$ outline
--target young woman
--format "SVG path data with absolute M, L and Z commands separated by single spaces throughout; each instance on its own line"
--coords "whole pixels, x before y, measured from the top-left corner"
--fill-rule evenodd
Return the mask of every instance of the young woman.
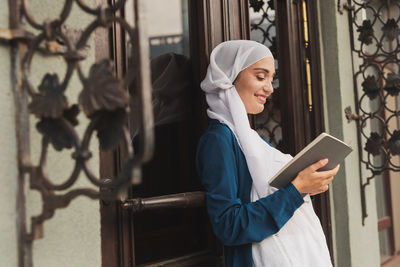
M 332 266 L 323 231 L 318 218 L 313 209 L 309 194 L 313 195 L 325 192 L 340 166 L 330 171 L 316 172 L 328 162 L 321 160 L 300 172 L 293 182 L 278 190 L 268 185 L 268 180 L 291 159 L 290 155 L 284 154 L 272 147 L 257 134 L 250 126 L 247 115 L 261 113 L 267 98 L 273 93 L 272 81 L 275 73 L 274 60 L 270 50 L 263 45 L 253 41 L 242 40 L 222 42 L 212 51 L 207 74 L 201 85 L 206 95 L 206 99 L 209 106 L 207 113 L 210 119 L 209 127 L 199 141 L 196 159 L 197 170 L 206 191 L 207 208 L 214 232 L 224 245 L 225 262 L 226 266 L 301 267 L 321 267 Z M 307 193 L 306 197 L 302 197 L 302 193 Z

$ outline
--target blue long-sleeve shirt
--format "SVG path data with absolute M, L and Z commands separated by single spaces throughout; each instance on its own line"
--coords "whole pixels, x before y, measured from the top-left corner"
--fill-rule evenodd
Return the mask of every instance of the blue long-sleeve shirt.
M 243 154 L 232 131 L 225 125 L 215 120 L 210 120 L 209 127 L 200 139 L 197 150 L 196 161 L 197 171 L 206 192 L 206 201 L 209 217 L 215 234 L 224 245 L 225 263 L 226 267 L 237 266 L 253 266 L 251 246 L 252 242 L 259 242 L 271 235 L 278 232 L 281 228 L 292 216 L 296 209 L 302 205 L 304 201 L 301 195 L 291 183 L 266 197 L 254 202 L 250 202 L 250 193 L 252 185 L 252 180 Z

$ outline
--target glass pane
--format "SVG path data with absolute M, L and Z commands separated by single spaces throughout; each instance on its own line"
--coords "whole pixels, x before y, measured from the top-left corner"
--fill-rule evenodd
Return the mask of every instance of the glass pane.
M 171 52 L 184 55 L 188 57 L 190 53 L 189 48 L 189 34 L 188 11 L 188 0 L 147 0 L 144 1 L 147 21 L 148 22 L 147 29 L 149 40 L 151 58 L 154 58 L 160 55 Z
M 192 109 L 195 99 L 191 97 L 192 89 L 192 76 L 190 59 L 189 40 L 188 0 L 144 0 L 147 22 L 147 29 L 149 37 L 151 65 L 151 75 L 153 91 L 153 106 L 155 129 L 155 147 L 153 159 L 142 167 L 142 183 L 132 188 L 132 196 L 137 197 L 150 197 L 192 191 L 201 190 L 199 182 L 195 175 L 194 162 L 195 156 L 194 123 Z M 135 261 L 136 265 L 178 257 L 207 249 L 208 238 L 207 217 L 204 207 L 191 209 L 180 209 L 149 211 L 134 214 L 134 233 Z M 138 150 L 138 139 L 136 135 L 132 133 L 135 150 Z
M 277 75 L 275 77 L 278 77 L 278 68 L 276 39 L 275 24 L 275 11 L 272 5 L 273 1 L 267 1 L 267 3 L 260 1 L 255 1 L 250 4 L 251 39 L 267 46 L 271 51 L 276 59 L 275 61 L 276 71 Z M 268 140 L 273 145 L 279 149 L 282 141 L 281 115 L 279 101 L 279 80 L 276 78 L 273 84 L 274 88 L 274 94 L 266 101 L 264 111 L 256 116 L 256 130 L 263 138 Z
M 391 250 L 390 237 L 390 233 L 389 229 L 384 229 L 379 232 L 380 251 L 381 261 L 382 262 L 391 256 Z
M 378 220 L 384 217 L 389 215 L 388 204 L 387 190 L 385 180 L 385 175 L 378 175 L 373 179 L 375 179 L 376 193 L 377 210 Z

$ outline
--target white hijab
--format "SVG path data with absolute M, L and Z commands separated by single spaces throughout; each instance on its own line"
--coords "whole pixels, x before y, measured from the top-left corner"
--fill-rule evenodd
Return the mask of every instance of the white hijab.
M 255 41 L 243 40 L 222 42 L 212 51 L 206 77 L 201 84 L 201 88 L 206 92 L 206 99 L 209 106 L 207 113 L 210 118 L 215 119 L 228 126 L 234 134 L 245 157 L 252 180 L 251 201 L 256 201 L 261 198 L 265 197 L 277 190 L 269 185 L 268 180 L 285 165 L 292 158 L 289 154 L 284 154 L 267 144 L 250 126 L 245 107 L 233 83 L 241 71 L 262 59 L 268 57 L 273 57 L 271 51 L 265 46 Z M 277 267 L 296 266 L 319 267 L 332 266 L 325 240 L 320 223 L 307 196 L 306 201 L 278 233 L 258 243 L 252 243 L 253 266 L 272 266 Z M 300 249 L 294 250 L 299 246 L 305 246 L 310 249 Z

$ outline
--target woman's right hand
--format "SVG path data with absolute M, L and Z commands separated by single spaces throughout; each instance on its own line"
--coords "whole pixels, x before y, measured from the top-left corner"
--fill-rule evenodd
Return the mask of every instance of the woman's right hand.
M 323 159 L 311 165 L 300 172 L 297 176 L 292 182 L 292 183 L 301 194 L 306 193 L 313 195 L 319 194 L 324 192 L 328 190 L 328 184 L 333 180 L 339 169 L 339 164 L 334 169 L 326 171 L 316 171 L 328 163 L 328 159 Z

